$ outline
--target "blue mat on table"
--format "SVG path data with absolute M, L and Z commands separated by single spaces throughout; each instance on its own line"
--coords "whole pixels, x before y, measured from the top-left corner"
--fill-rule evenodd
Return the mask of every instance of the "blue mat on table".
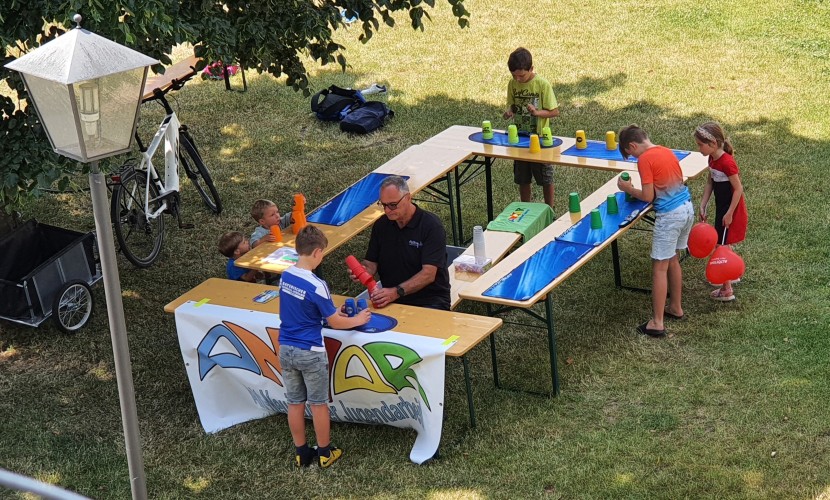
M 574 264 L 594 247 L 583 244 L 555 240 L 550 242 L 492 286 L 482 293 L 483 296 L 522 301 L 529 299 L 541 290 Z
M 588 140 L 586 149 L 577 149 L 575 144 L 560 154 L 570 156 L 609 160 L 624 161 L 634 163 L 638 162 L 636 157 L 624 158 L 618 148 L 611 150 L 606 149 L 605 141 L 600 141 Z M 676 150 L 672 150 L 679 162 L 689 155 L 690 151 Z
M 522 148 L 529 148 L 530 143 L 530 139 L 529 135 L 519 133 L 519 144 L 509 144 L 507 133 L 494 131 L 493 135 L 494 135 L 493 139 L 483 139 L 481 131 L 474 133 L 469 136 L 469 140 L 476 142 L 501 146 L 517 147 Z M 541 138 L 540 141 L 541 149 L 556 147 L 562 144 L 562 139 L 555 137 L 553 139 L 553 145 L 549 146 L 541 145 Z
M 642 210 L 649 204 L 639 200 L 625 201 L 625 194 L 619 191 L 615 195 L 619 209 L 619 214 L 607 214 L 607 199 L 599 207 L 603 220 L 603 227 L 593 231 L 590 226 L 590 212 L 561 236 L 549 243 L 484 292 L 483 296 L 523 301 L 532 297 L 577 262 L 597 245 L 603 242 L 619 229 L 619 224 L 635 210 Z
M 373 311 L 369 322 L 359 327 L 356 327 L 355 330 L 367 333 L 378 333 L 391 330 L 399 323 L 395 318 L 374 312 Z
M 618 214 L 607 214 L 607 200 L 602 203 L 598 208 L 602 217 L 603 226 L 599 229 L 591 229 L 590 212 L 584 215 L 582 219 L 557 238 L 558 240 L 586 244 L 594 246 L 598 245 L 606 240 L 619 229 L 619 224 L 635 210 L 642 210 L 649 204 L 643 201 L 635 199 L 631 201 L 625 201 L 625 193 L 618 191 L 615 195 L 619 210 Z
M 384 179 L 392 174 L 370 173 L 324 204 L 314 210 L 307 215 L 307 222 L 339 226 L 349 221 L 372 204 L 377 202 L 379 198 L 379 188 Z M 403 176 L 406 180 L 409 176 Z

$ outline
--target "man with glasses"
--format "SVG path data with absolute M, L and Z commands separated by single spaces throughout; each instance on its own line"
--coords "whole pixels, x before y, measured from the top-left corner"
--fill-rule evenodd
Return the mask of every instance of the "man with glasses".
M 371 298 L 375 306 L 380 308 L 394 302 L 404 304 L 446 310 L 450 310 L 450 288 L 446 252 L 446 232 L 440 219 L 434 214 L 423 210 L 412 202 L 412 197 L 405 179 L 398 176 L 389 176 L 380 185 L 379 205 L 384 209 L 384 215 L 373 224 L 366 256 L 362 263 L 370 274 L 378 276 L 382 286 L 377 289 Z M 357 277 L 350 273 L 352 279 L 358 283 Z

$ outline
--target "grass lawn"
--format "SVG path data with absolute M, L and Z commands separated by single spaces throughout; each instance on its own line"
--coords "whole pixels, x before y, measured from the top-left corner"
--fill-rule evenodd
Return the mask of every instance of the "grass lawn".
M 350 66 L 346 73 L 310 65 L 315 90 L 332 85 L 362 87 L 376 81 L 390 85 L 388 101 L 397 116 L 383 130 L 369 136 L 349 137 L 310 115 L 308 100 L 270 77 L 248 72 L 248 93 L 225 92 L 223 83 L 194 81 L 178 93 L 174 107 L 193 133 L 223 197 L 225 212 L 211 217 L 190 185 L 183 186 L 184 219 L 197 229 L 180 231 L 170 219 L 162 258 L 148 270 L 137 270 L 119 257 L 148 489 L 151 498 L 656 498 L 830 498 L 830 263 L 827 166 L 830 162 L 830 3 L 818 0 L 751 1 L 677 0 L 658 2 L 467 0 L 472 28 L 458 30 L 447 5 L 439 5 L 424 33 L 411 31 L 405 16 L 364 45 L 356 42 L 359 25 L 340 32 Z M 562 115 L 551 122 L 556 136 L 584 129 L 593 140 L 633 122 L 643 126 L 657 143 L 694 150 L 693 129 L 705 120 L 719 120 L 732 138 L 747 195 L 750 223 L 747 241 L 739 249 L 748 267 L 734 303 L 711 302 L 701 259 L 684 261 L 684 305 L 690 320 L 670 325 L 671 337 L 660 341 L 637 336 L 633 328 L 651 314 L 648 296 L 614 289 L 609 251 L 605 251 L 554 291 L 562 396 L 555 399 L 493 389 L 488 350 L 482 346 L 471 353 L 479 427 L 469 430 L 460 363 L 447 362 L 447 413 L 440 459 L 428 466 L 414 466 L 407 458 L 415 434 L 384 426 L 334 425 L 333 437 L 347 455 L 333 470 L 292 470 L 292 444 L 284 414 L 206 435 L 200 427 L 178 345 L 173 317 L 162 312 L 163 305 L 210 276 L 223 276 L 225 261 L 215 249 L 221 232 L 253 230 L 248 212 L 254 199 L 266 196 L 288 211 L 292 193 L 302 191 L 313 208 L 408 147 L 456 124 L 475 125 L 488 118 L 499 129 L 507 80 L 506 56 L 520 44 L 532 50 L 537 72 L 552 81 Z M 97 498 L 128 499 L 130 492 L 103 287 L 97 286 L 94 320 L 74 337 L 46 326 L 36 329 L 0 323 L 0 466 Z M 499 333 L 500 361 L 506 384 L 546 391 L 549 371 L 543 330 L 506 325 Z M 26 207 L 26 217 L 82 231 L 94 230 L 89 193 L 47 195 Z M 631 231 L 621 240 L 627 284 L 650 283 L 649 235 Z M 611 178 L 609 173 L 556 168 L 557 216 L 567 210 L 567 192 L 588 193 Z M 498 209 L 518 197 L 508 161 L 496 162 L 494 204 Z M 483 180 L 465 190 L 466 229 L 481 221 Z M 347 255 L 364 253 L 368 232 L 333 254 L 329 270 Z M 358 293 L 344 271 L 325 275 L 336 293 Z M 151 107 L 143 114 L 145 126 L 158 122 L 159 112 Z M 703 180 L 691 182 L 696 206 L 701 197 Z M 483 313 L 482 305 L 463 303 L 461 311 Z M 26 497 L 0 489 L 0 499 Z M 429 207 L 450 220 L 442 206 Z

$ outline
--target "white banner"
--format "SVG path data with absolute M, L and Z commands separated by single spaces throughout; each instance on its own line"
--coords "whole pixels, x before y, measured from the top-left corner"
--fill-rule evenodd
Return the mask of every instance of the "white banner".
M 444 353 L 449 346 L 443 340 L 389 331 L 377 334 L 323 329 L 329 363 L 329 404 L 332 421 L 380 424 L 416 429 L 418 435 L 410 455 L 412 461 L 419 464 L 433 457 L 439 446 L 442 428 L 445 366 Z M 206 432 L 212 433 L 243 422 L 279 413 L 288 413 L 278 356 L 279 315 L 188 301 L 174 311 L 181 350 L 200 419 Z M 305 415 L 310 418 L 308 406 Z

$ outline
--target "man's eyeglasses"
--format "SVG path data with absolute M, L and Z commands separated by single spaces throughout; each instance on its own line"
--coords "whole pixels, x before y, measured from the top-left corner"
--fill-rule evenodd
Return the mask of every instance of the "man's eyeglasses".
M 378 205 L 384 209 L 388 209 L 393 211 L 397 209 L 402 200 L 410 193 L 405 193 L 398 201 L 389 203 L 385 203 L 380 201 L 377 202 Z

